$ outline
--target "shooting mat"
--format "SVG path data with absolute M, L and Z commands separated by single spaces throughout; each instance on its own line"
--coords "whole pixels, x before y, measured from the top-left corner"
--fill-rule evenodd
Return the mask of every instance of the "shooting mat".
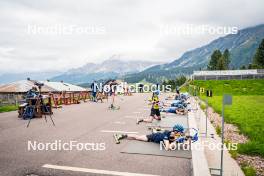
M 174 157 L 190 159 L 192 158 L 191 151 L 192 150 L 180 150 L 166 151 L 163 147 L 161 151 L 160 148 L 160 144 L 151 142 L 133 141 L 129 141 L 126 145 L 121 151 L 121 153 L 133 154 L 150 155 L 159 156 Z

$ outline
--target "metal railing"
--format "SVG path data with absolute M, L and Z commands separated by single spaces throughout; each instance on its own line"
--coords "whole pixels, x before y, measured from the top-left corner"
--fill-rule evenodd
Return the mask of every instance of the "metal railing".
M 195 76 L 197 75 L 192 75 L 192 79 L 195 80 L 237 80 L 254 79 L 264 79 L 264 73 L 262 74 L 256 74 L 252 75 L 254 74 L 246 75 L 203 75 Z

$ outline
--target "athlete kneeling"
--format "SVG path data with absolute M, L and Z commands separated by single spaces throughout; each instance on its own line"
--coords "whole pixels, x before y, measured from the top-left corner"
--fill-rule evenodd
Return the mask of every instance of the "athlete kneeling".
M 135 123 L 139 124 L 141 122 L 152 123 L 153 119 L 160 120 L 161 120 L 160 112 L 159 99 L 158 94 L 159 96 L 159 91 L 155 91 L 154 93 L 153 91 L 153 95 L 151 100 L 152 104 L 150 116 L 149 118 L 141 119 L 137 119 L 137 122 Z

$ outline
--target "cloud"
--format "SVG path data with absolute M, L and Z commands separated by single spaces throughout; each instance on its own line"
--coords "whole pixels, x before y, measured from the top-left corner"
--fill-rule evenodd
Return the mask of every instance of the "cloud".
M 201 46 L 222 35 L 218 34 L 211 35 L 207 33 L 201 34 L 194 33 L 190 35 L 161 34 L 161 26 L 179 27 L 190 25 L 199 26 L 203 25 L 214 26 L 235 26 L 241 29 L 245 27 L 252 26 L 263 23 L 264 9 L 264 0 L 224 0 L 218 1 L 204 0 L 174 1 L 176 0 L 159 1 L 137 0 L 130 1 L 116 0 L 72 0 L 66 1 L 60 0 L 56 1 L 48 0 L 44 1 L 22 0 L 15 0 L 13 1 L 0 1 L 0 23 L 2 24 L 0 28 L 0 68 L 1 72 L 33 71 L 56 70 L 65 70 L 83 65 L 88 62 L 99 62 L 108 59 L 113 55 L 118 54 L 127 58 L 138 60 L 171 61 L 177 58 L 187 50 Z M 35 34 L 29 33 L 29 26 L 35 26 L 40 30 Z M 68 32 L 61 32 L 62 27 L 69 29 L 75 25 L 75 30 Z M 82 29 L 88 29 L 88 33 L 78 31 L 76 28 Z M 46 29 L 55 28 L 55 32 L 51 32 Z
M 4 57 L 8 57 L 13 55 L 13 53 L 12 53 L 14 50 L 14 48 L 8 48 L 0 47 L 0 56 Z

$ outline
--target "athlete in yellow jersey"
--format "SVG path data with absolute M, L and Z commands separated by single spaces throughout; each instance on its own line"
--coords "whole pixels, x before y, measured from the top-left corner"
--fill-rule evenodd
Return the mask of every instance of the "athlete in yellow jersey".
M 159 109 L 159 99 L 157 95 L 155 95 L 152 100 L 152 108 L 155 109 Z
M 151 123 L 154 120 L 152 119 L 161 120 L 160 112 L 159 103 L 159 99 L 158 94 L 159 96 L 159 91 L 155 91 L 154 93 L 153 91 L 153 95 L 151 99 L 152 105 L 151 110 L 150 117 L 145 119 L 137 119 L 137 124 L 139 124 L 141 122 Z

